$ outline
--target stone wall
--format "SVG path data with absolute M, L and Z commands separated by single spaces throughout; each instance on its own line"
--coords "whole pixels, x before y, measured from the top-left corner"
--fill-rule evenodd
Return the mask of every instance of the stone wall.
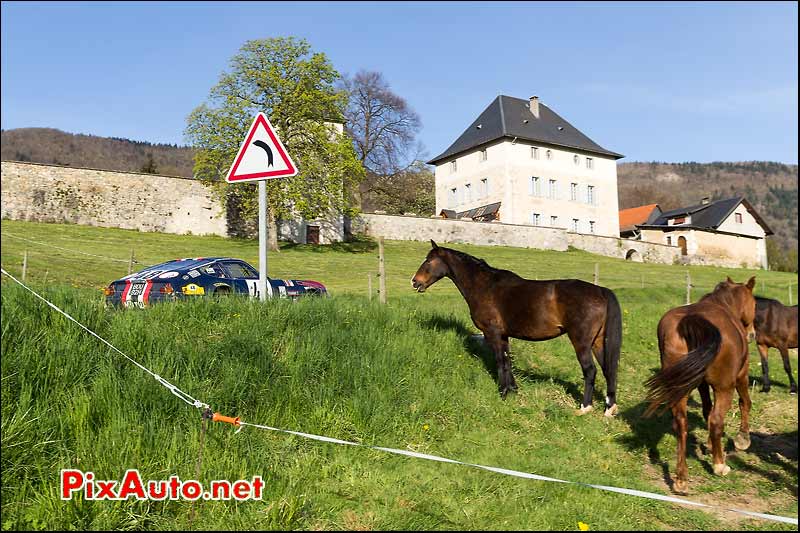
M 382 237 L 393 240 L 402 240 L 425 241 L 431 239 L 445 243 L 453 243 L 534 248 L 566 251 L 568 247 L 567 235 L 564 229 L 505 224 L 497 222 L 475 222 L 471 220 L 461 220 L 368 214 L 362 214 L 353 222 L 353 232 L 366 234 L 373 237 Z
M 567 232 L 567 239 L 570 246 L 589 252 L 610 257 L 615 257 L 640 262 L 672 264 L 678 262 L 681 252 L 679 247 L 656 243 L 636 240 Z
M 564 229 L 511 224 L 476 222 L 469 220 L 459 220 L 371 214 L 363 214 L 354 222 L 353 231 L 375 237 L 382 237 L 386 239 L 424 241 L 431 239 L 445 243 L 461 243 L 545 249 L 564 251 L 570 246 L 596 254 L 642 262 L 673 264 L 681 256 L 679 247 L 633 240 L 568 232 Z
M 208 189 L 200 182 L 192 179 L 136 173 L 45 165 L 35 163 L 3 161 L 0 165 L 0 207 L 2 218 L 43 222 L 64 222 L 87 225 L 179 234 L 191 233 L 196 235 L 209 234 L 227 236 L 227 231 L 225 214 Z

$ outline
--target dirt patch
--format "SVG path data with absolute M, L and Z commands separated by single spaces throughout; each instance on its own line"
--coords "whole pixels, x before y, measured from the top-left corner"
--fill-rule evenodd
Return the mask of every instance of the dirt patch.
M 797 431 L 781 435 L 772 433 L 759 426 L 759 431 L 751 432 L 752 446 L 747 452 L 739 452 L 727 446 L 727 462 L 740 476 L 744 476 L 744 481 L 737 484 L 734 491 L 701 492 L 705 486 L 716 485 L 716 479 L 703 476 L 689 476 L 689 495 L 677 495 L 671 490 L 674 482 L 675 457 L 663 458 L 661 464 L 645 463 L 644 474 L 657 487 L 666 491 L 669 495 L 712 506 L 708 508 L 685 507 L 707 512 L 731 528 L 739 527 L 748 521 L 755 520 L 764 527 L 773 523 L 725 510 L 734 509 L 767 514 L 779 514 L 774 510 L 798 504 L 797 482 L 798 454 Z M 710 465 L 711 455 L 705 444 L 707 433 L 700 431 L 693 446 L 696 457 Z M 783 489 L 771 491 L 768 496 L 758 490 L 756 483 L 767 479 Z M 664 466 L 664 458 L 668 466 Z

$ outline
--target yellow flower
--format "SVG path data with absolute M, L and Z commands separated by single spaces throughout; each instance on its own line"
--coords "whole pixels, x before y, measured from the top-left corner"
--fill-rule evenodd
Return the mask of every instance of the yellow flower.
M 579 521 L 578 524 L 579 529 L 582 531 L 587 531 L 590 529 L 589 525 L 581 521 Z
M 428 424 L 425 424 L 422 426 L 424 431 L 428 431 L 430 427 Z

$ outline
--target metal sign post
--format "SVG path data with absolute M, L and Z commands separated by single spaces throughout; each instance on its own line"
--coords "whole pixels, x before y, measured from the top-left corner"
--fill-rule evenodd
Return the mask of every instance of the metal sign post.
M 267 192 L 266 179 L 294 176 L 298 173 L 297 169 L 264 113 L 258 113 L 255 118 L 226 178 L 227 183 L 258 181 L 259 215 L 259 278 L 257 284 L 257 290 L 261 301 L 266 300 L 270 293 L 268 289 L 267 236 Z
M 267 270 L 268 266 L 267 259 L 267 197 L 266 192 L 267 188 L 265 179 L 258 182 L 259 208 L 259 274 L 258 287 L 259 297 L 261 301 L 265 301 L 267 297 Z

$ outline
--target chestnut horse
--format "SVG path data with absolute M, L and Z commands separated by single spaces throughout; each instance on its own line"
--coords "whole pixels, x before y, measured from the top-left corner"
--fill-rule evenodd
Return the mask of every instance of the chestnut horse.
M 752 292 L 756 281 L 753 276 L 746 285 L 733 282 L 730 278 L 718 284 L 712 293 L 706 294 L 697 303 L 671 309 L 661 319 L 657 328 L 662 369 L 645 384 L 650 388 L 647 399 L 650 403 L 645 413 L 646 417 L 652 415 L 662 403 L 671 408 L 673 416 L 673 428 L 677 437 L 677 475 L 673 490 L 684 494 L 688 487 L 688 474 L 686 461 L 687 419 L 687 403 L 692 389 L 699 388 L 704 418 L 708 424 L 709 441 L 712 452 L 714 474 L 727 475 L 731 468 L 726 465 L 722 442 L 725 416 L 731 405 L 734 387 L 738 391 L 741 416 L 740 431 L 734 439 L 736 449 L 745 450 L 750 446 L 749 425 L 750 399 L 748 391 L 749 349 L 748 340 L 754 338 L 755 299 Z M 714 401 L 712 406 L 709 387 L 714 389 Z
M 621 346 L 622 326 L 620 306 L 612 290 L 576 279 L 539 281 L 527 280 L 510 271 L 493 268 L 484 261 L 462 252 L 438 246 L 432 239 L 432 248 L 412 279 L 412 286 L 419 292 L 423 292 L 442 277 L 450 277 L 468 304 L 473 322 L 482 332 L 496 359 L 501 397 L 517 389 L 508 354 L 510 337 L 524 340 L 541 341 L 567 334 L 576 352 L 584 377 L 584 394 L 579 415 L 591 410 L 596 371 L 592 356 L 592 352 L 599 362 L 607 383 L 605 416 L 612 416 L 617 413 L 616 394 L 617 370 Z
M 788 356 L 788 348 L 798 348 L 798 306 L 785 306 L 776 300 L 756 296 L 756 312 L 755 323 L 757 347 L 761 358 L 763 379 L 762 384 L 762 392 L 769 392 L 771 386 L 770 382 L 767 356 L 770 347 L 777 348 L 780 352 L 783 361 L 783 365 L 790 383 L 790 394 L 796 394 L 797 386 L 792 374 L 791 366 Z

